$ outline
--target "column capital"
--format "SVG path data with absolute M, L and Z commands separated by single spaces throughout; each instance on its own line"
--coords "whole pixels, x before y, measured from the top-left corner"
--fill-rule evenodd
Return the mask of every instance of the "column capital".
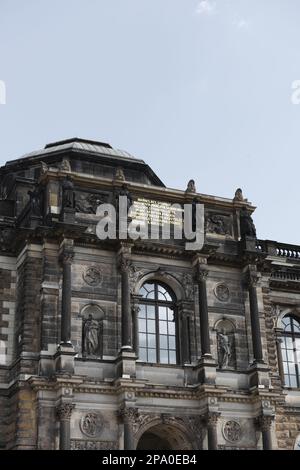
M 244 273 L 244 280 L 246 287 L 258 287 L 261 276 L 258 272 L 256 266 L 254 265 L 248 265 L 245 270 Z
M 71 403 L 61 403 L 61 404 L 57 406 L 56 410 L 58 418 L 61 420 L 69 420 L 71 417 L 72 412 L 75 407 L 75 405 Z
M 203 422 L 208 426 L 216 426 L 218 422 L 218 420 L 221 414 L 220 412 L 208 412 L 207 414 L 203 416 Z
M 136 422 L 139 416 L 139 413 L 137 408 L 133 407 L 127 407 L 124 405 L 122 405 L 120 409 L 119 409 L 117 413 L 119 417 L 125 421 L 128 421 L 133 424 Z
M 64 264 L 71 264 L 73 262 L 74 256 L 74 252 L 70 250 L 64 250 L 61 255 L 61 262 Z
M 123 255 L 121 255 L 118 260 L 118 267 L 121 273 L 127 272 L 129 274 L 130 269 L 132 265 L 132 261 L 128 258 Z
M 274 415 L 262 415 L 256 418 L 256 424 L 259 429 L 263 432 L 266 432 L 270 430 L 272 423 L 274 419 Z
M 206 255 L 201 254 L 197 254 L 193 257 L 192 262 L 192 266 L 195 267 L 196 267 L 200 265 L 207 265 L 207 260 L 208 256 Z
M 181 301 L 177 302 L 176 306 L 180 315 L 185 316 L 189 316 L 193 315 L 194 311 L 194 303 L 191 301 L 179 300 Z
M 118 254 L 119 256 L 124 255 L 130 256 L 133 244 L 131 241 L 122 241 L 124 242 L 120 242 L 120 246 L 118 252 Z
M 195 281 L 198 282 L 202 282 L 206 281 L 208 275 L 208 271 L 207 266 L 208 265 L 200 263 L 202 264 L 198 264 L 195 269 Z

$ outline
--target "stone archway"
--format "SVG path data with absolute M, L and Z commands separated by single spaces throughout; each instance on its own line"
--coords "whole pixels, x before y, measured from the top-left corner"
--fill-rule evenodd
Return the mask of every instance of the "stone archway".
M 190 440 L 185 432 L 177 426 L 172 424 L 165 423 L 159 423 L 147 429 L 141 434 L 137 443 L 136 450 L 194 450 Z

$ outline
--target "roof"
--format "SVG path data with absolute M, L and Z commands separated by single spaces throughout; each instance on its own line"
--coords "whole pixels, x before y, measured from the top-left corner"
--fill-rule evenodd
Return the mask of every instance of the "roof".
M 38 156 L 39 157 L 48 156 L 49 154 L 68 150 L 72 150 L 91 153 L 100 154 L 104 156 L 115 157 L 124 159 L 129 160 L 139 161 L 144 163 L 144 161 L 136 158 L 127 152 L 122 150 L 112 148 L 109 144 L 100 142 L 77 138 L 73 138 L 71 139 L 65 140 L 47 144 L 44 149 L 40 149 L 26 154 L 19 158 L 15 160 L 11 160 L 5 164 L 8 165 L 12 165 L 16 163 L 16 162 L 20 163 L 24 159 L 30 158 Z
M 147 175 L 152 184 L 157 186 L 166 187 L 160 179 L 147 163 L 143 160 L 135 157 L 126 151 L 112 148 L 110 144 L 102 142 L 84 139 L 75 137 L 70 139 L 55 142 L 47 144 L 44 149 L 37 150 L 24 155 L 17 159 L 8 161 L 4 166 L 0 167 L 0 174 L 4 174 L 11 173 L 15 168 L 19 170 L 24 167 L 44 161 L 47 164 L 61 155 L 73 153 L 83 154 L 88 158 L 92 158 L 105 164 L 107 163 L 114 166 L 135 167 Z

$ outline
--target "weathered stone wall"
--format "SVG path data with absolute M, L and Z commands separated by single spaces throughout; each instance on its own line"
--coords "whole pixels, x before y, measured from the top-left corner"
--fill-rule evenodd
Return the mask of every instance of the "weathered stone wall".
M 300 433 L 300 416 L 299 409 L 294 411 L 287 408 L 278 408 L 276 415 L 276 434 L 278 442 L 278 448 L 281 450 L 293 450 L 294 448 L 295 442 Z
M 42 270 L 41 247 L 38 245 L 32 245 L 25 248 L 19 258 L 17 265 L 17 295 L 16 324 L 15 328 L 16 334 L 16 356 L 19 357 L 22 352 L 40 352 L 41 311 L 40 302 L 40 298 Z M 31 368 L 29 364 L 28 374 Z
M 236 360 L 236 370 L 246 370 L 250 363 L 249 350 L 248 326 L 245 314 L 245 301 L 247 297 L 242 285 L 242 273 L 237 269 L 209 267 L 209 274 L 207 280 L 208 306 L 209 311 L 210 333 L 211 344 L 213 357 L 216 359 L 218 358 L 217 349 L 217 336 L 218 322 L 227 320 L 233 325 L 234 331 L 235 352 Z M 223 296 L 218 293 L 218 286 L 224 286 L 224 291 Z
M 10 364 L 13 358 L 14 320 L 15 322 L 15 302 L 16 270 L 16 262 L 15 258 L 1 256 L 0 259 L 0 366 L 5 364 L 6 365 Z

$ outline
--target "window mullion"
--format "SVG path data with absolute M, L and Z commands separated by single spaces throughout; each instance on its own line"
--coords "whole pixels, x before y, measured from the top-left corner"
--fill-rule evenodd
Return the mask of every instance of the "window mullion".
M 159 342 L 159 312 L 158 303 L 156 300 L 155 309 L 155 315 L 156 333 L 156 345 L 157 359 L 157 363 L 160 363 L 160 359 Z

